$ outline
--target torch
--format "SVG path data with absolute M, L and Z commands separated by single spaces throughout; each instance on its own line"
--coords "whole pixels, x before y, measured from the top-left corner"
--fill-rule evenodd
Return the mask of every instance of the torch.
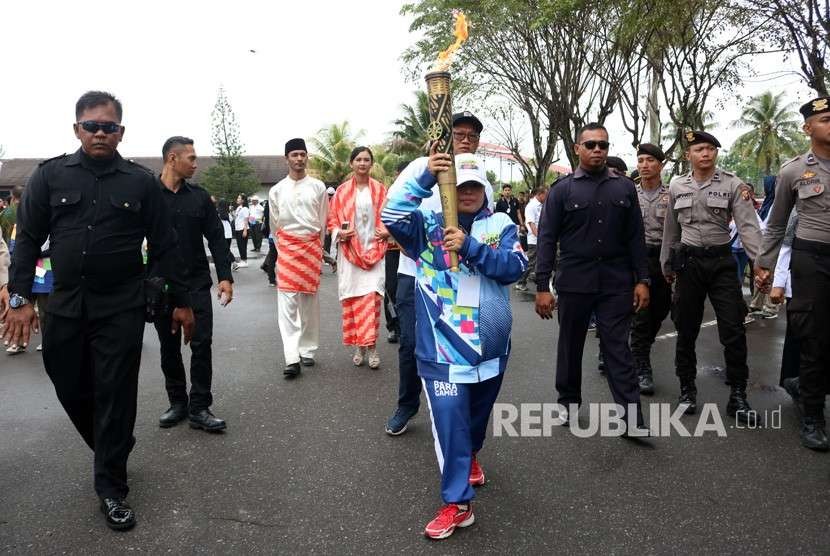
M 428 137 L 432 142 L 436 152 L 453 155 L 452 119 L 451 78 L 448 70 L 452 55 L 468 37 L 466 18 L 462 12 L 454 11 L 455 24 L 454 35 L 456 40 L 448 49 L 440 53 L 435 68 L 425 76 L 427 88 L 430 123 L 428 129 Z M 444 223 L 446 227 L 458 227 L 457 198 L 457 180 L 454 163 L 448 169 L 437 174 Z M 450 262 L 450 271 L 458 272 L 458 252 L 449 250 Z
M 430 122 L 428 130 L 429 138 L 433 143 L 436 152 L 453 155 L 451 94 L 450 85 L 450 73 L 445 71 L 427 73 L 425 77 L 427 85 Z M 448 170 L 440 172 L 436 176 L 438 182 L 444 222 L 446 226 L 458 227 L 457 198 L 457 182 L 454 163 Z M 451 272 L 458 272 L 458 252 L 449 250 Z

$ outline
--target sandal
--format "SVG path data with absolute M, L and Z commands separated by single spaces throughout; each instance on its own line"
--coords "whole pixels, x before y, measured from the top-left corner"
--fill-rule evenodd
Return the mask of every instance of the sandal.
M 379 368 L 380 364 L 380 359 L 378 354 L 376 348 L 372 348 L 369 352 L 368 357 L 368 365 L 370 369 L 375 369 Z
M 364 354 L 365 348 L 359 347 L 355 347 L 355 349 L 352 360 L 355 366 L 362 366 L 364 362 Z

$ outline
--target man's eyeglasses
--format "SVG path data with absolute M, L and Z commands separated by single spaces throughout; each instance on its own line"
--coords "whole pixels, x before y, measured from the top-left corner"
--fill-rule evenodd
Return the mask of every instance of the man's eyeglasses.
M 121 128 L 120 124 L 113 122 L 99 122 L 88 120 L 87 121 L 77 122 L 84 130 L 90 133 L 97 133 L 100 129 L 106 134 L 112 134 L 118 132 Z
M 471 133 L 459 132 L 453 131 L 452 134 L 454 139 L 458 141 L 462 141 L 466 138 L 471 142 L 479 140 L 480 136 L 478 133 Z
M 582 143 L 582 146 L 589 150 L 593 150 L 598 147 L 601 150 L 606 151 L 609 149 L 610 143 L 607 141 L 598 141 L 590 140 Z

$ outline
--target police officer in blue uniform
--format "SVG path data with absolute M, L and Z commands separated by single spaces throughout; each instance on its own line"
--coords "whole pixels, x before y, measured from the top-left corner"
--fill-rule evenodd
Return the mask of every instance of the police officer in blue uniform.
M 642 218 L 634 183 L 606 165 L 609 145 L 607 129 L 596 123 L 583 126 L 578 135 L 575 150 L 579 158 L 579 166 L 575 172 L 557 181 L 547 197 L 540 222 L 536 271 L 536 311 L 542 319 L 552 319 L 552 312 L 558 303 L 560 329 L 557 353 L 556 387 L 559 393 L 559 404 L 581 404 L 582 355 L 591 312 L 595 313 L 607 370 L 607 377 L 615 402 L 628 410 L 629 403 L 637 406 L 637 425 L 643 425 L 638 380 L 628 342 L 632 315 L 649 304 L 649 280 Z M 554 269 L 557 300 L 550 292 L 549 280 Z M 558 265 L 556 261 L 557 245 L 560 251 Z

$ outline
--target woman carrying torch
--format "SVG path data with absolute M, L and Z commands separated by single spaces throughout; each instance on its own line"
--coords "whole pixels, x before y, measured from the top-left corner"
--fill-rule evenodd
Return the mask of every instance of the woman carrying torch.
M 403 188 L 391 190 L 381 217 L 388 230 L 409 256 L 416 260 L 416 355 L 418 371 L 427 394 L 435 438 L 435 446 L 442 477 L 441 490 L 444 505 L 425 528 L 425 536 L 440 540 L 451 535 L 457 527 L 466 527 L 475 522 L 471 502 L 475 494 L 472 486 L 484 484 L 486 478 L 476 458 L 483 445 L 488 420 L 499 391 L 509 355 L 512 320 L 509 299 L 509 286 L 521 276 L 528 263 L 519 244 L 516 226 L 505 213 L 491 213 L 487 206 L 484 169 L 473 154 L 456 155 L 454 168 L 451 155 L 436 151 L 430 158 L 428 169 L 406 181 Z M 457 226 L 446 226 L 447 206 L 441 214 L 419 208 L 423 199 L 432 196 L 437 175 L 452 170 L 457 174 Z M 451 270 L 456 258 L 458 270 Z

